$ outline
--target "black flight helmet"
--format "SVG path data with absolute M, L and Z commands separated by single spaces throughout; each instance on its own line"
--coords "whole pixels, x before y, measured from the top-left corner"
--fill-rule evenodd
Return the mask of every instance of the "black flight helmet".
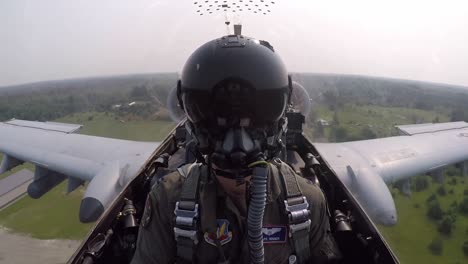
M 268 42 L 237 35 L 229 35 L 208 42 L 197 49 L 189 58 L 183 68 L 178 85 L 178 96 L 180 104 L 186 113 L 192 127 L 194 135 L 197 139 L 200 150 L 203 154 L 211 154 L 219 144 L 224 145 L 224 152 L 234 151 L 231 143 L 226 143 L 226 133 L 233 128 L 241 128 L 243 131 L 233 132 L 231 137 L 235 138 L 247 134 L 253 138 L 252 142 L 241 140 L 240 147 L 242 151 L 247 152 L 248 145 L 254 141 L 257 149 L 263 150 L 266 144 L 266 139 L 279 133 L 282 119 L 289 100 L 292 87 L 291 80 L 283 62 Z

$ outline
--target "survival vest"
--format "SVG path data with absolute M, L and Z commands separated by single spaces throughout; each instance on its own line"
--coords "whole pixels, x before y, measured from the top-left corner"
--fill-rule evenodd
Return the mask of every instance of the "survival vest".
M 174 212 L 176 218 L 174 232 L 177 248 L 177 257 L 179 261 L 190 263 L 196 262 L 195 257 L 196 249 L 199 242 L 199 186 L 202 179 L 205 180 L 208 174 L 208 167 L 200 163 L 196 163 L 183 166 L 177 170 L 185 180 L 181 192 L 179 200 L 176 204 Z M 283 186 L 282 197 L 284 200 L 284 212 L 288 218 L 289 236 L 292 242 L 294 253 L 289 259 L 289 263 L 295 263 L 300 264 L 309 262 L 311 257 L 310 255 L 309 234 L 311 223 L 309 211 L 309 204 L 306 198 L 302 193 L 299 187 L 296 176 L 291 170 L 286 163 L 277 160 L 273 163 L 268 163 L 271 173 L 279 175 Z M 199 170 L 193 170 L 194 166 L 198 166 Z

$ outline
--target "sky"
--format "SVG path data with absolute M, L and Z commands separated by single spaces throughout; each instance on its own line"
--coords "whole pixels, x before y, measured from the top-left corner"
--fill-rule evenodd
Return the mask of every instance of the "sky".
M 337 73 L 388 77 L 454 84 L 468 86 L 468 1 L 394 0 L 357 0 L 347 1 L 283 0 L 269 1 L 253 0 L 252 4 L 268 4 L 270 12 L 266 15 L 246 11 L 234 13 L 216 12 L 200 16 L 197 12 L 198 5 L 216 5 L 214 0 L 205 1 L 189 0 L 78 0 L 72 1 L 50 0 L 1 0 L 0 8 L 0 86 L 56 79 L 149 72 L 179 72 L 187 58 L 198 47 L 209 40 L 228 34 L 225 19 L 243 25 L 243 33 L 248 36 L 269 41 L 280 55 L 291 72 Z M 238 2 L 242 0 L 232 0 L 227 3 Z

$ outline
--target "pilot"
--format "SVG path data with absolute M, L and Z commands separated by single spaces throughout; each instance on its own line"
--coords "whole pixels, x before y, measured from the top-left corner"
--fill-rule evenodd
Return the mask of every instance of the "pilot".
M 186 127 L 192 138 L 197 161 L 183 166 L 176 171 L 161 178 L 148 195 L 140 226 L 135 254 L 131 263 L 329 263 L 338 258 L 340 254 L 330 232 L 328 210 L 324 195 L 317 185 L 296 174 L 292 168 L 278 158 L 283 146 L 281 139 L 287 124 L 285 110 L 289 102 L 292 88 L 291 80 L 282 61 L 269 43 L 238 35 L 232 35 L 216 39 L 201 46 L 190 56 L 183 69 L 178 85 L 179 101 L 188 118 Z

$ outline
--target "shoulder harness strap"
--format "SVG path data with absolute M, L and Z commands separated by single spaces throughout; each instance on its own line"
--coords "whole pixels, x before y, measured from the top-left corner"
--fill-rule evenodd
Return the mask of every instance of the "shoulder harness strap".
M 296 176 L 288 166 L 288 165 L 280 161 L 277 166 L 279 170 L 281 181 L 283 184 L 285 193 L 284 198 L 285 211 L 288 217 L 289 235 L 292 241 L 298 264 L 307 263 L 310 261 L 310 254 L 309 235 L 311 223 L 310 217 L 309 204 L 306 197 L 302 193 L 299 187 Z
M 176 204 L 174 212 L 176 219 L 174 230 L 175 238 L 177 245 L 177 256 L 179 260 L 193 263 L 195 258 L 196 247 L 198 243 L 198 230 L 199 225 L 198 221 L 199 217 L 198 192 L 201 175 L 206 173 L 206 166 L 202 166 L 201 164 L 192 164 L 178 169 L 179 173 L 186 178 L 182 188 L 179 200 Z M 194 170 L 194 166 L 199 166 L 199 168 Z

